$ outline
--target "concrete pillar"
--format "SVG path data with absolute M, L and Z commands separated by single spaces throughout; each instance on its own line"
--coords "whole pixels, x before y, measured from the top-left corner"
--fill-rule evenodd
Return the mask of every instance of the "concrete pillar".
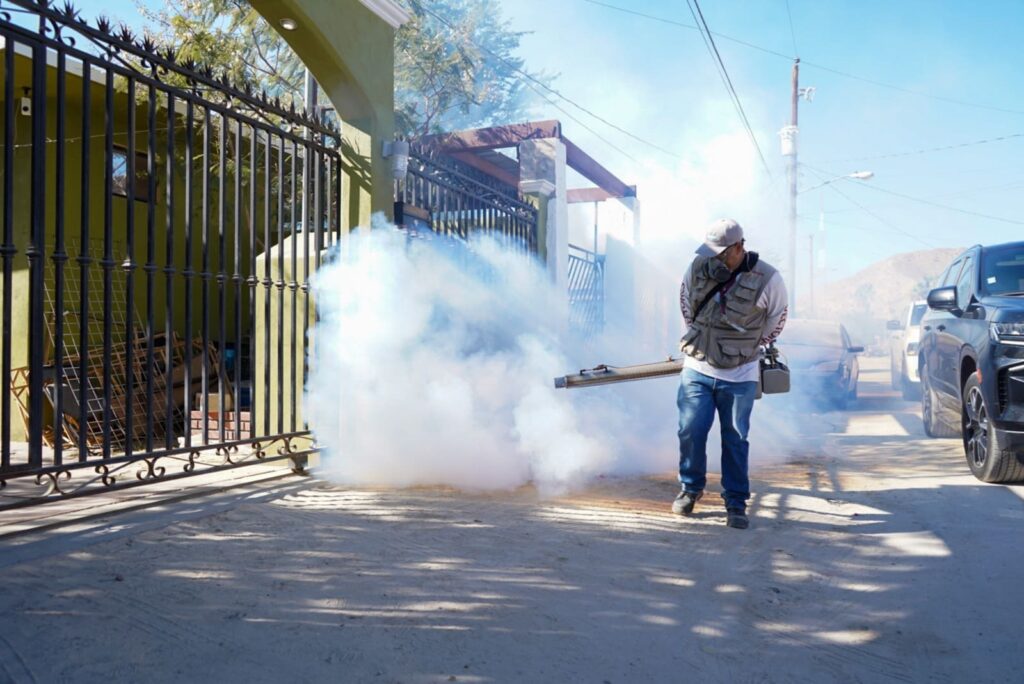
M 568 211 L 566 177 L 566 147 L 558 137 L 523 141 L 519 146 L 520 176 L 520 190 L 523 194 L 537 199 L 541 210 L 538 240 L 540 254 L 559 289 L 563 291 L 567 289 L 569 215 Z
M 394 208 L 389 163 L 382 155 L 382 143 L 394 138 L 394 33 L 409 15 L 393 0 L 250 0 L 250 4 L 278 30 L 313 75 L 343 121 L 342 173 L 344 192 L 341 219 L 343 231 L 369 224 L 372 212 L 382 211 L 390 217 Z M 296 27 L 291 30 L 280 29 L 286 19 Z
M 280 289 L 276 286 L 269 289 L 259 285 L 255 293 L 256 319 L 253 354 L 255 358 L 256 375 L 253 379 L 252 423 L 254 435 L 285 433 L 303 430 L 303 368 L 305 363 L 304 344 L 307 333 L 305 325 L 308 320 L 311 329 L 317 315 L 311 293 L 298 288 L 294 296 L 289 288 Z M 303 232 L 287 237 L 256 258 L 256 274 L 263 277 L 266 262 L 270 262 L 271 277 L 275 282 L 305 284 L 306 259 L 310 276 L 314 273 L 316 256 L 315 234 Z M 294 273 L 291 264 L 292 241 L 296 241 L 297 265 Z M 297 404 L 292 411 L 291 397 L 294 392 L 297 398 Z M 269 320 L 264 320 L 267 304 L 270 312 Z M 312 354 L 312 339 L 307 345 Z M 293 311 L 296 325 L 292 328 Z M 279 384 L 279 376 L 283 378 L 284 384 Z M 293 329 L 296 343 L 292 344 Z M 279 398 L 282 411 L 278 411 Z

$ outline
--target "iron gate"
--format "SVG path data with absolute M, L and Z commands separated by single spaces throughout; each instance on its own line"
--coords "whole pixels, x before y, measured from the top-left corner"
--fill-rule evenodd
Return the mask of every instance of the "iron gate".
M 569 288 L 569 315 L 571 328 L 586 337 L 599 333 L 604 328 L 604 256 L 577 246 L 569 244 L 568 280 Z
M 423 228 L 442 235 L 466 239 L 472 234 L 483 234 L 503 240 L 508 248 L 529 253 L 537 252 L 538 209 L 520 198 L 517 188 L 489 176 L 452 158 L 413 143 L 410 153 L 408 172 L 400 187 L 396 207 L 396 223 L 410 229 Z
M 312 312 L 307 297 L 307 280 L 338 235 L 341 160 L 338 129 L 249 87 L 234 87 L 223 77 L 100 19 L 90 26 L 69 4 L 58 8 L 48 0 L 0 0 L 3 151 L 0 180 L 3 339 L 0 343 L 0 509 L 287 458 L 298 468 L 315 448 L 299 412 Z

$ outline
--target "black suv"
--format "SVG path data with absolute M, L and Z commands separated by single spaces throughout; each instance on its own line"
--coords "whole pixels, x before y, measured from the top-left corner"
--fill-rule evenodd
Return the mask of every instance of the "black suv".
M 956 258 L 927 297 L 929 309 L 922 320 L 919 364 L 922 387 L 922 416 L 926 433 L 933 437 L 951 437 L 961 433 L 969 468 L 978 479 L 987 482 L 1024 481 L 1024 241 L 999 245 L 972 247 Z

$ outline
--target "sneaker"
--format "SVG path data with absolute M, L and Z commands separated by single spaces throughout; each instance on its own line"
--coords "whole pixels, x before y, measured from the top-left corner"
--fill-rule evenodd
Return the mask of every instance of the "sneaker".
M 744 510 L 738 509 L 727 509 L 727 526 L 738 529 L 747 529 L 749 526 L 749 520 Z
M 676 514 L 687 516 L 691 515 L 697 501 L 701 499 L 703 495 L 703 491 L 693 492 L 682 491 L 675 499 L 672 506 L 672 512 Z

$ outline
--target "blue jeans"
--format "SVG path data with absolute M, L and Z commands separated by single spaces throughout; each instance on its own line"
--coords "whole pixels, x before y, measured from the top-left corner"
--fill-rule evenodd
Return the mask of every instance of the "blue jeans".
M 680 459 L 679 468 L 679 481 L 684 491 L 701 492 L 706 486 L 707 438 L 717 410 L 721 427 L 721 460 L 723 496 L 727 508 L 745 509 L 749 493 L 748 463 L 749 447 L 748 437 L 751 414 L 757 389 L 757 382 L 731 382 L 713 378 L 689 369 L 684 369 L 678 391 Z

